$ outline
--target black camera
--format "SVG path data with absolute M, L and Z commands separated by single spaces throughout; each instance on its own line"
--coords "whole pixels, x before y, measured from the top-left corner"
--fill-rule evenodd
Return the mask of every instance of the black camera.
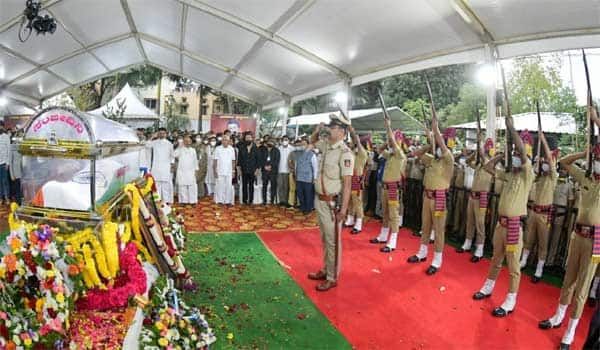
M 41 9 L 41 3 L 37 0 L 26 0 L 26 7 L 23 12 L 23 16 L 19 33 L 19 38 L 23 43 L 28 39 L 31 34 L 32 30 L 35 30 L 37 35 L 41 34 L 45 35 L 47 33 L 53 34 L 57 28 L 56 20 L 48 15 L 41 16 L 39 13 Z

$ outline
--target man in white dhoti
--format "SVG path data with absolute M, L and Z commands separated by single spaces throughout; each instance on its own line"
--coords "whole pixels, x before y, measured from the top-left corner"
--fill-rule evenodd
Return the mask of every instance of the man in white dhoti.
M 151 172 L 156 182 L 157 189 L 163 202 L 167 204 L 173 203 L 173 191 L 172 170 L 172 166 L 174 163 L 174 154 L 173 145 L 166 139 L 167 131 L 165 128 L 160 128 L 158 134 L 158 139 L 150 142 L 149 146 L 152 150 L 152 161 Z
M 178 199 L 179 203 L 186 204 L 196 204 L 198 201 L 198 191 L 196 179 L 196 175 L 199 170 L 198 158 L 195 150 L 192 146 L 192 141 L 190 136 L 186 135 L 183 140 L 183 145 L 179 147 L 174 151 L 174 155 L 177 160 L 177 170 L 176 175 L 177 179 Z
M 215 202 L 218 204 L 226 204 L 232 206 L 234 201 L 234 188 L 232 182 L 236 164 L 236 157 L 234 148 L 230 144 L 230 139 L 228 136 L 224 135 L 222 139 L 222 145 L 215 148 L 214 155 L 214 165 L 213 169 L 216 180 L 215 193 Z
M 208 136 L 209 144 L 206 148 L 206 155 L 208 164 L 207 169 L 208 167 L 205 182 L 207 189 L 207 196 L 213 196 L 215 189 L 216 176 L 213 170 L 214 164 L 214 154 L 217 142 L 216 137 L 212 134 Z

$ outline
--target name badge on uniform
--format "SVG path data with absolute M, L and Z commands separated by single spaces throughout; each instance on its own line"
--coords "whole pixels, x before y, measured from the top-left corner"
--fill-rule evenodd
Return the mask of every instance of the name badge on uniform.
M 271 159 L 270 156 L 268 156 L 267 159 L 268 163 Z

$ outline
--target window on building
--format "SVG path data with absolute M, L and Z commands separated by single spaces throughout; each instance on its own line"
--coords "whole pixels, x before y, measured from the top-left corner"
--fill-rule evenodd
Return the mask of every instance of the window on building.
M 187 104 L 183 104 L 181 105 L 180 106 L 180 114 L 187 114 L 188 112 L 188 106 Z
M 145 98 L 144 101 L 144 103 L 147 108 L 155 110 L 157 107 L 157 99 L 153 98 Z
M 201 115 L 207 115 L 208 113 L 208 105 L 204 105 L 203 104 L 202 109 Z

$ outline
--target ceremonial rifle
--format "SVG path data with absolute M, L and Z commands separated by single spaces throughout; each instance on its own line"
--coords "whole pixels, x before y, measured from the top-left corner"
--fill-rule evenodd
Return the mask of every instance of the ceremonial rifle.
M 542 129 L 541 116 L 539 106 L 539 100 L 536 100 L 536 110 L 537 114 L 538 130 L 538 134 L 537 155 L 537 160 L 538 174 L 541 174 L 542 170 L 542 163 L 541 159 L 542 151 L 541 153 L 542 143 L 541 139 L 542 135 Z M 550 157 L 550 155 L 545 155 L 546 157 Z
M 477 138 L 476 140 L 477 144 L 476 153 L 477 151 L 476 158 L 476 164 L 479 165 L 481 164 L 481 148 L 480 141 L 481 129 L 480 120 L 481 118 L 480 113 L 478 108 L 476 106 L 477 129 Z
M 385 119 L 390 120 L 390 117 L 387 111 L 382 94 L 381 95 L 381 90 L 378 90 L 378 97 L 380 105 L 382 109 L 383 114 Z
M 582 49 L 583 60 L 585 71 L 587 86 L 587 95 L 588 99 L 587 104 L 588 104 L 587 108 L 589 139 L 589 146 L 587 151 L 588 155 L 587 160 L 587 165 L 586 176 L 591 178 L 592 170 L 592 154 L 591 149 L 595 146 L 596 142 L 595 137 L 595 128 L 594 124 L 591 119 L 592 108 L 594 108 L 591 87 L 589 72 L 586 55 L 584 49 Z
M 437 119 L 436 111 L 435 108 L 432 95 L 430 84 L 428 79 L 426 75 L 425 78 L 428 96 L 430 102 L 432 115 L 432 128 L 431 132 L 433 133 L 433 119 Z M 432 135 L 432 152 L 435 157 L 436 154 L 435 152 L 436 148 L 436 144 L 435 135 Z M 439 125 L 438 123 L 438 127 L 439 129 Z
M 507 126 L 506 131 L 506 138 L 505 171 L 510 172 L 512 168 L 512 148 L 513 148 L 511 131 L 510 131 Z M 500 63 L 501 74 L 502 76 L 503 90 L 505 99 L 506 109 L 506 118 L 512 118 L 510 104 L 505 76 L 505 74 L 502 63 Z

